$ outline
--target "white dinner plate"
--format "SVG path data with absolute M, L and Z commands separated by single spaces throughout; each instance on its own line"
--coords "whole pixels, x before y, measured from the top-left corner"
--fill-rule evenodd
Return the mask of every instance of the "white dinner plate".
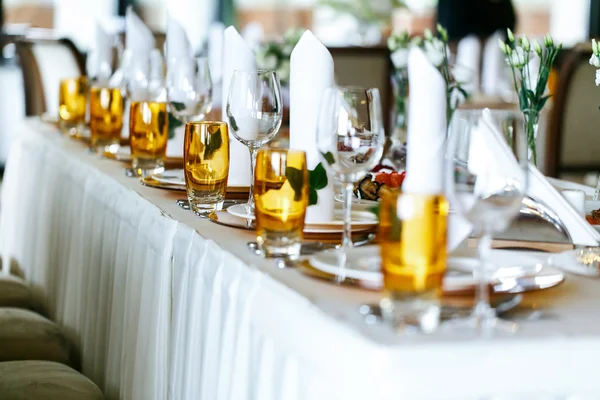
M 343 210 L 338 208 L 334 213 L 334 220 L 327 222 L 309 222 L 305 223 L 305 227 L 304 232 L 309 233 L 316 233 L 341 232 L 343 229 Z M 352 230 L 353 232 L 366 230 L 375 228 L 378 224 L 378 219 L 376 215 L 368 211 L 362 211 L 354 210 L 351 212 L 352 218 Z M 227 208 L 228 213 L 237 217 L 249 220 L 254 220 L 256 215 L 249 213 L 245 204 L 238 204 Z
M 348 252 L 346 266 L 344 270 L 344 275 L 349 278 L 367 282 L 374 287 L 378 287 L 382 285 L 383 276 L 381 272 L 381 260 L 378 246 L 374 245 L 354 248 Z M 492 255 L 497 259 L 502 261 L 502 267 L 496 269 L 488 275 L 488 281 L 493 282 L 503 279 L 513 279 L 537 274 L 543 269 L 537 258 L 504 250 L 493 250 Z M 472 272 L 473 268 L 479 265 L 479 260 L 474 256 L 460 255 L 462 256 L 449 256 L 447 262 L 447 270 L 463 273 L 447 273 L 444 279 L 444 291 L 454 291 L 471 286 L 475 283 L 471 273 L 466 274 L 465 272 Z M 316 269 L 331 275 L 340 275 L 338 264 L 338 250 L 330 250 L 318 253 L 309 258 L 309 263 Z
M 375 207 L 379 205 L 379 201 L 370 200 L 364 199 L 360 199 L 356 197 L 352 196 L 352 204 L 355 204 L 364 206 Z M 334 198 L 336 202 L 343 203 L 343 195 L 339 193 L 334 196 Z
M 152 177 L 158 182 L 164 184 L 173 185 L 177 185 L 181 186 L 185 189 L 185 178 L 183 169 L 172 169 L 170 170 L 166 170 L 161 173 L 153 174 Z

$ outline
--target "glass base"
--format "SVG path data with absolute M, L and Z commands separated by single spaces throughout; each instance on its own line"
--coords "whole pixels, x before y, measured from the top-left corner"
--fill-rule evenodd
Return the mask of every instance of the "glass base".
M 155 174 L 164 172 L 165 168 L 164 167 L 164 160 L 160 159 L 155 159 L 147 160 L 143 159 L 133 158 L 132 167 L 134 171 L 139 171 L 141 176 L 147 176 Z
M 518 326 L 515 322 L 504 320 L 494 316 L 480 317 L 473 315 L 467 318 L 453 319 L 445 322 L 440 326 L 440 330 L 463 336 L 471 334 L 472 336 L 483 337 L 506 336 L 510 336 L 514 334 L 518 331 Z
M 430 333 L 436 330 L 440 323 L 441 309 L 439 300 L 436 291 L 432 290 L 427 292 L 417 294 L 411 293 L 393 293 L 388 297 L 381 300 L 379 304 L 383 320 L 391 324 L 396 331 L 400 333 Z
M 91 141 L 90 151 L 96 153 L 96 152 L 100 154 L 109 153 L 116 154 L 120 146 L 118 139 L 112 140 L 100 140 L 96 139 Z
M 205 216 L 212 213 L 216 211 L 222 210 L 224 202 L 223 200 L 218 200 L 214 202 L 210 202 L 205 199 L 199 199 L 191 197 L 188 197 L 190 206 L 190 208 L 196 215 Z
M 292 240 L 286 235 L 285 239 L 283 238 L 278 239 L 271 237 L 267 239 L 263 236 L 256 237 L 261 255 L 266 258 L 277 258 L 293 260 L 297 260 L 300 256 L 301 244 L 300 240 Z
M 77 138 L 81 138 L 84 132 L 85 128 L 85 122 L 72 122 L 61 120 L 59 120 L 59 129 L 63 134 L 71 136 Z

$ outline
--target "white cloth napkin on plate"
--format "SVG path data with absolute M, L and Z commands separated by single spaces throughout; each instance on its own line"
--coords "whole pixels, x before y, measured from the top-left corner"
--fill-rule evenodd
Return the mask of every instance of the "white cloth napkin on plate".
M 230 85 L 234 70 L 254 71 L 257 69 L 255 57 L 250 46 L 246 42 L 234 27 L 230 26 L 225 30 L 224 35 L 223 72 L 222 97 L 221 100 L 223 121 L 228 121 L 226 109 Z M 229 126 L 230 138 L 230 167 L 228 180 L 228 184 L 234 186 L 249 186 L 251 178 L 249 149 L 233 137 L 231 126 Z
M 214 22 L 209 26 L 208 39 L 208 53 L 209 65 L 212 81 L 214 85 L 221 83 L 223 75 L 223 70 L 224 37 L 225 27 L 222 22 Z
M 488 96 L 504 96 L 507 85 L 507 81 L 506 66 L 503 53 L 501 51 L 498 45 L 499 40 L 504 40 L 504 34 L 497 32 L 488 38 L 484 46 L 482 59 L 481 88 L 482 93 Z
M 480 76 L 481 46 L 479 38 L 474 35 L 469 35 L 459 41 L 457 48 L 456 63 L 458 65 L 466 68 L 472 73 L 471 80 L 464 84 L 463 87 L 468 93 L 474 93 L 480 90 Z
M 96 22 L 95 33 L 95 42 L 94 47 L 87 59 L 86 66 L 87 73 L 89 77 L 94 77 L 99 83 L 105 83 L 110 77 L 112 73 L 113 51 L 113 44 L 114 36 L 106 31 L 99 22 Z
M 578 213 L 535 166 L 529 164 L 528 174 L 529 180 L 527 195 L 537 201 L 542 202 L 558 216 L 565 226 L 574 244 L 593 246 L 600 243 L 600 234 L 584 219 Z M 479 157 L 486 160 L 485 164 L 479 162 L 479 167 L 491 170 L 501 168 L 516 177 L 523 173 L 512 151 L 504 139 L 501 132 L 497 129 L 493 121 L 493 117 L 489 109 L 484 109 L 483 114 L 483 124 L 479 126 L 477 132 L 481 138 L 478 151 L 471 154 L 479 153 Z M 484 186 L 475 190 L 486 190 Z M 493 185 L 493 181 L 486 184 Z M 469 233 L 465 232 L 465 239 Z
M 168 18 L 166 40 L 166 54 L 169 60 L 173 58 L 193 57 L 193 50 L 185 30 L 180 22 L 176 20 L 173 16 L 169 14 Z
M 418 48 L 412 48 L 409 54 L 408 71 L 410 90 L 408 115 L 406 179 L 403 185 L 403 191 L 407 193 L 420 194 L 443 194 L 443 166 L 444 162 L 447 127 L 446 122 L 446 88 L 444 80 L 440 73 L 430 62 L 423 51 Z
M 290 65 L 290 148 L 306 151 L 308 168 L 312 170 L 322 161 L 316 146 L 318 117 L 321 99 L 326 89 L 334 86 L 334 64 L 332 56 L 324 45 L 316 38 L 312 32 L 307 30 L 303 35 L 291 54 Z M 307 207 L 306 222 L 322 222 L 334 220 L 334 195 L 333 176 L 328 174 L 328 186 L 318 191 L 318 204 Z
M 185 126 L 181 126 L 176 128 L 174 133 L 174 137 L 168 140 L 166 154 L 167 157 L 174 158 L 183 158 L 183 153 L 185 130 Z
M 133 53 L 142 52 L 149 52 L 155 48 L 155 40 L 152 32 L 133 10 L 131 6 L 127 8 L 126 15 L 126 49 L 130 49 Z

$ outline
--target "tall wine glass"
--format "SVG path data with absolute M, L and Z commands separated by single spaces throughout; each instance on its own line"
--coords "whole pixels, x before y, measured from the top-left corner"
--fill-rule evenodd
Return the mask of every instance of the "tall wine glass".
M 175 117 L 184 123 L 202 120 L 212 107 L 212 84 L 208 61 L 206 57 L 193 58 L 189 57 L 172 57 L 168 59 L 167 74 L 167 95 L 170 111 Z
M 480 268 L 475 270 L 474 274 L 478 281 L 476 292 L 476 303 L 471 318 L 456 323 L 460 324 L 465 323 L 469 328 L 480 329 L 484 332 L 500 331 L 510 333 L 516 329 L 516 325 L 510 322 L 499 320 L 489 302 L 488 276 L 491 269 L 490 256 L 492 235 L 507 229 L 520 210 L 522 200 L 526 194 L 528 182 L 527 138 L 524 119 L 521 113 L 515 111 L 457 110 L 451 122 L 446 160 L 446 186 L 450 204 L 469 222 L 473 225 L 473 231 L 480 236 L 479 244 Z
M 346 250 L 352 247 L 351 226 L 351 208 L 354 183 L 358 181 L 379 162 L 382 156 L 385 141 L 380 96 L 378 89 L 352 87 L 328 88 L 323 95 L 319 113 L 317 129 L 317 147 L 322 159 L 323 164 L 342 184 L 344 188 L 344 226 L 342 247 L 340 253 L 339 265 L 342 272 L 345 265 Z
M 251 177 L 249 198 L 247 204 L 233 206 L 235 210 L 242 209 L 245 216 L 252 218 L 254 214 L 254 200 L 253 196 L 256 155 L 257 150 L 274 138 L 280 128 L 282 121 L 283 105 L 281 99 L 281 91 L 280 82 L 276 72 L 267 70 L 249 71 L 243 71 L 235 70 L 232 77 L 226 109 L 229 125 L 235 139 L 248 147 L 250 154 L 250 163 Z

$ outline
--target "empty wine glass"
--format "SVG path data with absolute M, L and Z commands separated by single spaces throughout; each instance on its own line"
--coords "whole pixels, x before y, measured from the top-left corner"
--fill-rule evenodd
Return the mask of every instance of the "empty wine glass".
M 457 110 L 451 122 L 447 151 L 446 186 L 450 204 L 468 221 L 473 225 L 473 231 L 480 235 L 479 250 L 482 265 L 473 272 L 478 281 L 476 289 L 476 304 L 470 319 L 455 322 L 471 328 L 481 329 L 490 332 L 497 330 L 510 333 L 516 329 L 516 325 L 507 321 L 499 320 L 490 306 L 487 275 L 492 271 L 489 254 L 491 250 L 492 234 L 506 230 L 514 218 L 518 215 L 522 201 L 527 192 L 528 175 L 527 138 L 524 119 L 521 113 L 513 111 L 467 110 Z
M 351 226 L 351 207 L 354 183 L 358 181 L 379 162 L 382 156 L 385 141 L 379 89 L 350 87 L 326 89 L 321 102 L 317 130 L 317 146 L 324 165 L 342 184 L 344 188 L 344 226 L 342 247 L 340 253 L 339 264 L 342 274 L 345 264 L 346 250 L 352 247 Z
M 170 111 L 176 118 L 185 123 L 189 122 L 202 120 L 212 107 L 212 84 L 208 61 L 207 57 L 200 57 L 195 59 L 190 57 L 172 57 L 168 59 L 167 76 L 167 95 Z
M 232 133 L 236 140 L 248 147 L 250 154 L 250 161 L 251 177 L 249 198 L 247 204 L 233 206 L 229 208 L 230 212 L 250 218 L 254 218 L 254 203 L 253 192 L 256 155 L 257 150 L 272 140 L 277 133 L 282 123 L 283 103 L 282 105 L 280 82 L 276 72 L 267 70 L 249 71 L 243 71 L 235 70 L 232 76 L 226 110 L 229 124 Z

